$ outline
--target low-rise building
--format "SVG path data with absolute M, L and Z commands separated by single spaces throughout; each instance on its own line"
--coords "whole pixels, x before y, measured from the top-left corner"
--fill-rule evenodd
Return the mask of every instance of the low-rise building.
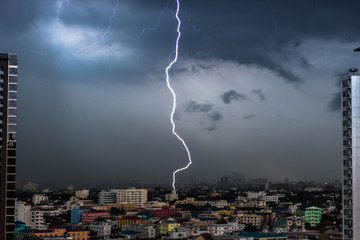
M 121 230 L 124 231 L 133 231 L 139 233 L 144 233 L 145 238 L 150 239 L 152 239 L 156 237 L 156 226 L 151 224 L 130 224 L 132 225 L 127 225 L 121 226 Z
M 223 224 L 217 224 L 209 225 L 208 228 L 209 233 L 213 234 L 214 235 L 222 235 L 231 233 L 235 231 L 243 229 L 245 226 L 244 224 L 240 224 L 240 225 L 236 222 L 231 222 L 233 223 Z
M 124 216 L 119 218 L 116 221 L 116 228 L 119 229 L 123 226 L 125 225 L 140 224 L 147 224 L 149 220 L 145 219 L 135 216 Z
M 107 223 L 99 222 L 94 222 L 89 225 L 89 230 L 94 232 L 96 233 L 98 237 L 106 237 L 110 235 L 111 233 L 111 225 Z
M 158 230 L 159 234 L 166 234 L 171 231 L 174 231 L 174 229 L 179 227 L 182 225 L 173 220 L 167 220 L 162 222 L 158 225 Z
M 51 239 L 55 238 L 56 237 L 61 237 L 65 236 L 66 237 L 70 237 L 70 239 L 77 240 L 89 240 L 90 238 L 90 233 L 88 230 L 78 229 L 77 229 L 55 228 L 54 229 L 38 230 L 33 231 L 30 235 L 33 236 L 43 239 L 47 237 L 52 237 Z
M 30 210 L 30 224 L 29 226 L 35 229 L 40 230 L 45 230 L 47 228 L 46 224 L 44 220 L 44 214 L 40 209 L 34 208 Z
M 81 189 L 83 190 L 79 190 L 75 191 L 75 194 L 74 194 L 76 198 L 82 199 L 86 199 L 89 195 L 89 190 L 85 189 Z
M 249 213 L 251 214 L 245 213 L 239 213 L 237 214 L 237 218 L 240 224 L 241 223 L 248 225 L 250 224 L 259 228 L 260 228 L 263 223 L 263 218 L 261 214 Z
M 35 205 L 37 205 L 43 202 L 48 201 L 48 196 L 47 196 L 44 194 L 34 194 L 32 198 L 32 203 Z
M 100 217 L 105 218 L 109 218 L 110 216 L 109 212 L 103 211 L 87 211 L 82 213 L 82 222 L 85 223 L 89 223 L 93 222 L 98 218 Z

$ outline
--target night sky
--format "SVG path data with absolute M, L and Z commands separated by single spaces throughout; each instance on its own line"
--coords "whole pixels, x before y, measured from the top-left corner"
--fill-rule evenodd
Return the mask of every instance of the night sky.
M 180 16 L 182 20 L 179 59 L 170 72 L 170 78 L 178 96 L 178 104 L 175 117 L 178 131 L 187 143 L 193 155 L 193 164 L 189 170 L 178 175 L 178 183 L 190 183 L 191 179 L 215 183 L 224 175 L 236 172 L 248 178 L 261 177 L 283 182 L 284 177 L 297 181 L 305 180 L 328 181 L 341 178 L 341 139 L 340 80 L 350 67 L 360 67 L 360 55 L 352 50 L 360 45 L 359 1 L 326 1 L 188 0 L 181 0 Z M 18 132 L 18 145 L 17 176 L 20 184 L 30 180 L 44 187 L 65 187 L 69 184 L 80 186 L 122 182 L 153 183 L 155 178 L 157 182 L 170 185 L 172 171 L 187 164 L 187 157 L 183 146 L 171 133 L 170 116 L 172 97 L 166 86 L 164 72 L 176 39 L 175 0 L 119 0 L 111 26 L 106 32 L 117 0 L 31 0 L 2 0 L 0 6 L 0 52 L 19 53 Z

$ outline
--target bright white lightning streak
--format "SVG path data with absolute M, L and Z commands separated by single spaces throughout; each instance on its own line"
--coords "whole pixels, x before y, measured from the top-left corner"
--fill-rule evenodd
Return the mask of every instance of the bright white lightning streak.
M 181 34 L 180 30 L 181 22 L 181 21 L 178 15 L 179 13 L 180 5 L 179 0 L 175 0 L 177 1 L 177 7 L 175 16 L 178 22 L 177 29 L 178 36 L 177 37 L 175 47 L 175 56 L 174 58 L 166 68 L 165 72 L 166 76 L 166 80 L 167 86 L 171 92 L 173 96 L 173 107 L 171 113 L 170 119 L 172 126 L 172 132 L 182 143 L 187 153 L 189 162 L 188 163 L 185 167 L 178 169 L 173 172 L 173 179 L 172 186 L 175 191 L 176 173 L 185 170 L 192 164 L 191 154 L 185 142 L 179 135 L 175 130 L 176 126 L 174 120 L 174 115 L 176 108 L 176 94 L 174 90 L 171 86 L 169 79 L 169 71 L 174 63 L 176 63 L 177 59 L 178 59 L 179 41 Z

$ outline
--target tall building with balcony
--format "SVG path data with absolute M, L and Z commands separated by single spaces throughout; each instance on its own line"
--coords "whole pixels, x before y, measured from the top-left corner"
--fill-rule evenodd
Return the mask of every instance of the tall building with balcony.
M 0 239 L 5 240 L 13 240 L 14 238 L 15 201 L 15 185 L 16 163 L 16 127 L 17 105 L 17 81 L 18 75 L 17 54 L 0 53 L 0 130 L 1 134 L 0 141 Z
M 347 75 L 342 80 L 341 94 L 342 106 L 342 117 L 343 163 L 343 240 L 360 239 L 360 76 L 354 73 Z
M 147 200 L 147 189 L 136 189 L 133 188 L 129 189 L 118 189 L 117 192 L 117 203 L 126 203 L 124 202 L 131 203 L 135 203 L 137 207 L 143 207 L 145 203 Z

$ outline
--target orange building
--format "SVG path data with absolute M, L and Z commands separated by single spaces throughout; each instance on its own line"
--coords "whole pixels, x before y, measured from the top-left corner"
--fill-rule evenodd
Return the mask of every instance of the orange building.
M 89 240 L 90 238 L 90 233 L 88 230 L 78 229 L 77 229 L 56 228 L 53 229 L 43 230 L 37 230 L 33 231 L 30 235 L 38 237 L 43 237 L 62 236 L 68 236 L 75 240 Z

